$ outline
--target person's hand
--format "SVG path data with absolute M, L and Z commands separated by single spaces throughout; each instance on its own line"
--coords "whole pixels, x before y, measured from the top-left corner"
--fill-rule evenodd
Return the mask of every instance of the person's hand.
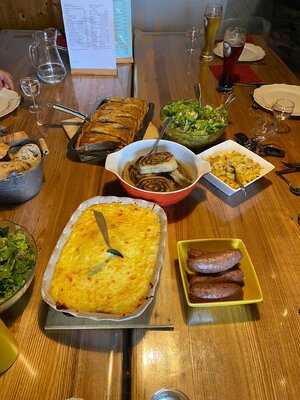
M 11 74 L 6 71 L 2 70 L 0 70 L 0 90 L 4 87 L 8 89 L 14 89 L 14 85 L 13 80 Z

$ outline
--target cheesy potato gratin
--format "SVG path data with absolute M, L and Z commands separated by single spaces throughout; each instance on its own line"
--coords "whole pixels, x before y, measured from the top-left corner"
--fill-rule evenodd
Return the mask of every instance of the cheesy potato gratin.
M 153 275 L 155 271 L 160 241 L 160 223 L 159 216 L 149 208 L 143 208 L 133 204 L 125 204 L 114 203 L 94 205 L 85 210 L 74 225 L 71 234 L 62 251 L 58 260 L 51 284 L 50 293 L 57 306 L 61 308 L 68 308 L 83 312 L 94 312 L 124 315 L 134 312 L 145 300 L 149 291 Z M 125 257 L 110 256 L 94 217 L 93 209 L 102 212 L 105 217 L 112 247 L 117 248 Z M 109 259 L 103 269 L 92 275 L 88 273 L 96 265 Z
M 222 151 L 224 152 L 219 152 L 207 158 L 211 165 L 211 173 L 216 176 L 231 187 L 237 189 L 244 186 L 256 178 L 261 174 L 261 165 L 243 154 L 236 151 Z

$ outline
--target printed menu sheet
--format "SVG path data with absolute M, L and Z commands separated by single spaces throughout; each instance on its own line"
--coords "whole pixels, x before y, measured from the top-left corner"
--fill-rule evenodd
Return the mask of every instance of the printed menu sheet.
M 66 35 L 72 73 L 116 75 L 116 57 L 115 38 L 113 0 L 61 0 Z

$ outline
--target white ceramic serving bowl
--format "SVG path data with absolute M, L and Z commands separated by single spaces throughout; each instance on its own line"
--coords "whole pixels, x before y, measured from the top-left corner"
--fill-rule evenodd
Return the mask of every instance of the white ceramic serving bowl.
M 203 160 L 207 160 L 207 158 L 219 152 L 224 151 L 236 151 L 244 155 L 258 163 L 261 167 L 261 174 L 250 182 L 244 186 L 246 188 L 253 183 L 274 169 L 274 165 L 264 159 L 253 152 L 242 146 L 236 142 L 232 140 L 228 140 L 212 147 L 205 151 L 200 154 Z M 235 189 L 231 187 L 224 182 L 209 171 L 204 177 L 204 178 L 223 192 L 228 196 L 230 196 L 236 193 L 241 190 L 241 188 Z

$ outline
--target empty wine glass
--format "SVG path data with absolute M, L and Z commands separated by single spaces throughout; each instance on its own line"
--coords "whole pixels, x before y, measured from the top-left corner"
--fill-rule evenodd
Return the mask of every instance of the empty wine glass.
M 36 99 L 40 92 L 40 83 L 38 79 L 33 77 L 25 77 L 21 79 L 20 80 L 20 86 L 22 91 L 25 96 L 30 97 L 32 98 L 33 104 L 29 107 L 29 111 L 32 112 L 36 112 L 39 110 L 39 106 Z
M 36 113 L 36 121 L 38 126 L 45 126 L 49 125 L 53 115 L 53 104 L 51 103 L 45 103 L 41 102 L 39 105 L 39 107 Z
M 193 53 L 198 50 L 198 49 L 200 46 L 200 33 L 199 29 L 195 26 L 193 26 L 188 30 L 187 30 L 185 34 L 186 42 L 186 49 L 187 53 Z
M 251 134 L 252 140 L 253 140 L 258 143 L 263 142 L 268 140 L 275 134 L 274 127 L 274 123 L 271 115 L 268 114 L 263 111 L 257 110 L 253 111 L 252 108 L 249 113 L 251 117 L 253 127 L 251 130 Z
M 294 110 L 295 106 L 295 104 L 292 100 L 285 98 L 280 98 L 275 101 L 275 102 L 272 107 L 272 111 L 273 113 L 275 126 L 274 129 L 276 133 L 286 133 L 290 131 L 289 127 L 284 121 L 289 118 L 292 114 Z

